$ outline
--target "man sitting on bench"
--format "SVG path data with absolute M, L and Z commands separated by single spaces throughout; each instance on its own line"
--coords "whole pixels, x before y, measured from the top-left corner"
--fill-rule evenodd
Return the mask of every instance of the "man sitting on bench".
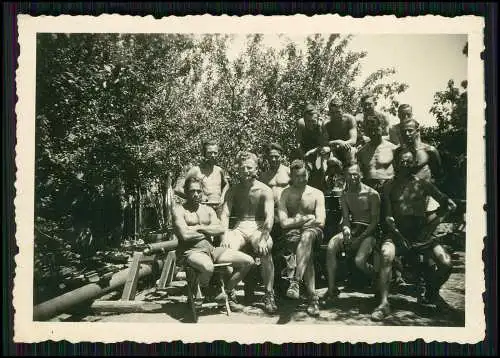
M 296 159 L 290 166 L 291 185 L 284 189 L 278 206 L 279 220 L 282 228 L 285 233 L 278 243 L 281 250 L 276 250 L 284 254 L 291 253 L 296 255 L 296 264 L 295 274 L 291 281 L 286 294 L 288 298 L 295 299 L 300 298 L 300 282 L 304 279 L 310 302 L 307 310 L 308 314 L 315 316 L 319 315 L 319 300 L 315 290 L 315 272 L 312 254 L 313 246 L 323 239 L 323 229 L 326 217 L 324 196 L 321 191 L 308 185 L 308 175 L 305 162 Z
M 355 266 L 374 280 L 375 274 L 373 266 L 368 263 L 368 258 L 372 253 L 376 240 L 379 221 L 380 209 L 380 198 L 377 191 L 366 185 L 361 182 L 360 170 L 358 165 L 353 165 L 346 169 L 346 188 L 341 197 L 342 217 L 342 232 L 337 234 L 329 241 L 327 251 L 328 289 L 324 297 L 324 305 L 329 305 L 338 297 L 339 291 L 335 284 L 335 277 L 337 265 L 337 255 L 343 250 L 349 255 L 355 255 Z
M 187 264 L 196 270 L 199 274 L 198 278 L 202 294 L 218 301 L 224 301 L 229 292 L 229 301 L 234 302 L 234 288 L 246 275 L 254 263 L 253 258 L 241 252 L 226 248 L 212 246 L 213 236 L 223 235 L 224 230 L 213 208 L 201 203 L 203 194 L 202 183 L 198 177 L 189 177 L 184 183 L 184 192 L 186 196 L 186 202 L 182 205 L 177 205 L 174 209 L 173 215 L 174 225 L 174 231 L 179 241 L 177 256 L 182 264 Z M 227 291 L 215 294 L 208 288 L 214 269 L 214 263 L 231 263 L 234 268 L 232 275 L 225 286 Z M 198 306 L 203 302 L 197 302 Z
M 239 173 L 239 182 L 228 189 L 222 212 L 221 219 L 223 227 L 226 231 L 221 242 L 221 247 L 228 247 L 238 251 L 250 246 L 254 254 L 259 256 L 261 263 L 261 273 L 266 292 L 264 298 L 264 308 L 267 313 L 272 314 L 277 311 L 274 294 L 274 265 L 271 252 L 274 241 L 270 235 L 274 222 L 274 201 L 272 188 L 257 180 L 258 159 L 255 154 L 248 152 L 240 152 L 237 158 Z M 236 223 L 233 229 L 229 230 L 229 217 L 236 217 Z

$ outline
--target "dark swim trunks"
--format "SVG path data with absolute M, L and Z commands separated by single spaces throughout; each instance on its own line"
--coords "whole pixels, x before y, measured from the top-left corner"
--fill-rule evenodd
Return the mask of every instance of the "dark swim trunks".
M 284 254 L 295 253 L 298 245 L 304 232 L 308 232 L 312 234 L 314 238 L 314 246 L 319 241 L 320 243 L 323 239 L 323 230 L 318 227 L 310 227 L 312 228 L 298 229 L 293 229 L 286 231 L 284 235 L 278 242 L 278 246 L 277 250 L 280 254 Z

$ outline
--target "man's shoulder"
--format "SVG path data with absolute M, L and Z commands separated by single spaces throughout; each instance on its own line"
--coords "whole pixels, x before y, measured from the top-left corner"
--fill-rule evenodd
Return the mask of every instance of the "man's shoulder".
M 302 127 L 305 126 L 305 122 L 304 118 L 300 117 L 302 118 L 297 119 L 296 122 L 297 125 Z
M 426 151 L 430 152 L 434 152 L 434 153 L 438 152 L 437 148 L 434 146 L 428 143 L 421 142 L 420 145 L 420 149 L 426 150 Z
M 352 123 L 356 123 L 356 118 L 352 115 L 348 113 L 342 113 L 342 117 L 343 121 Z
M 399 146 L 393 143 L 388 140 L 384 139 L 382 139 L 382 143 L 381 143 L 383 147 L 386 147 L 391 149 L 394 150 Z
M 309 192 L 316 197 L 324 197 L 324 195 L 322 191 L 318 189 L 311 186 L 307 185 L 307 187 L 306 187 Z
M 254 188 L 260 189 L 261 190 L 266 193 L 271 193 L 272 195 L 272 190 L 268 185 L 263 182 L 259 180 L 256 180 L 254 184 Z

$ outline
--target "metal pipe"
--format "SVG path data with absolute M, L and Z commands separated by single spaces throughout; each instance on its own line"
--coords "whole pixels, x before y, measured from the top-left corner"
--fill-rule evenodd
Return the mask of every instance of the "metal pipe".
M 173 239 L 171 240 L 165 241 L 149 244 L 143 253 L 146 255 L 150 255 L 158 252 L 163 250 L 165 252 L 171 251 L 176 249 L 178 245 L 178 241 L 177 239 Z
M 91 283 L 44 302 L 34 307 L 33 316 L 34 321 L 44 321 L 63 313 L 73 306 L 83 303 L 89 300 L 93 300 L 119 288 L 125 284 L 129 273 L 129 267 L 114 274 L 108 282 L 104 283 Z M 141 267 L 139 271 L 139 279 L 149 275 L 153 272 L 152 263 L 147 264 L 141 264 Z M 159 261 L 160 270 L 164 261 Z

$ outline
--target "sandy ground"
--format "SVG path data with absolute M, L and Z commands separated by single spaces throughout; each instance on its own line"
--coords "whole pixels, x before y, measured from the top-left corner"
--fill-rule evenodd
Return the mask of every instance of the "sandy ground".
M 392 313 L 382 322 L 374 322 L 370 320 L 370 315 L 376 304 L 371 293 L 355 292 L 344 287 L 335 306 L 328 309 L 322 309 L 320 317 L 315 318 L 308 316 L 305 310 L 305 301 L 296 301 L 284 300 L 279 303 L 279 310 L 276 315 L 270 316 L 263 312 L 259 296 L 253 305 L 241 306 L 228 317 L 222 307 L 210 307 L 202 308 L 199 312 L 198 323 L 225 323 L 294 324 L 366 325 L 415 326 L 464 326 L 465 318 L 464 308 L 465 304 L 465 285 L 464 264 L 465 256 L 463 252 L 456 252 L 451 255 L 454 263 L 454 269 L 450 278 L 441 290 L 441 294 L 447 305 L 436 310 L 419 304 L 410 292 L 392 292 L 389 299 L 392 307 Z M 190 309 L 186 302 L 185 290 L 185 281 L 177 281 L 167 295 L 156 293 L 152 290 L 142 292 L 135 299 L 156 303 L 161 308 L 155 312 L 137 313 L 92 313 L 71 317 L 70 321 L 131 322 L 172 322 L 187 323 L 191 322 Z M 319 287 L 317 292 L 321 295 L 326 291 L 326 287 Z M 244 291 L 237 291 L 242 296 Z

